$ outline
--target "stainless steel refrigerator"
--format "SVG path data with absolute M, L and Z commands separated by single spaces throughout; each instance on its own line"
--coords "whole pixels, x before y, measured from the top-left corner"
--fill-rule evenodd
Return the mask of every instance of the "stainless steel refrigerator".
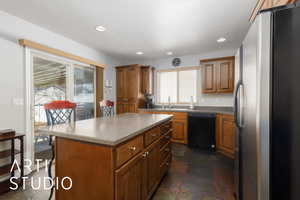
M 237 60 L 235 99 L 235 116 L 237 128 L 236 145 L 236 153 L 238 158 L 235 165 L 236 169 L 236 193 L 239 200 L 296 200 L 300 199 L 300 9 L 299 5 L 296 4 L 285 7 L 278 8 L 260 13 L 251 26 L 236 56 Z

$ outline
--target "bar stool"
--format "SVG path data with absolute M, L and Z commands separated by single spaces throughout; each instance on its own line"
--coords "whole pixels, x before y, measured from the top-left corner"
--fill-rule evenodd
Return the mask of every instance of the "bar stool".
M 69 101 L 60 100 L 58 101 L 53 101 L 49 103 L 44 105 L 45 111 L 46 111 L 47 123 L 49 125 L 54 125 L 66 123 L 70 123 L 71 121 L 75 121 L 76 116 L 75 113 L 76 104 Z M 52 157 L 48 167 L 48 176 L 52 179 L 51 169 L 53 161 L 55 157 L 54 144 L 53 140 L 51 136 L 49 136 L 49 143 L 52 147 Z M 52 186 L 50 193 L 49 199 L 51 199 L 53 195 L 54 186 Z
M 100 109 L 103 117 L 110 117 L 114 115 L 115 114 L 114 111 L 114 102 L 109 100 L 104 100 L 99 103 L 100 105 Z

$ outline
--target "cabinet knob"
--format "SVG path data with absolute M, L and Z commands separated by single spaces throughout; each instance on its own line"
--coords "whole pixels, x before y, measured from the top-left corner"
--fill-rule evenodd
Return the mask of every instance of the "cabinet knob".
M 147 157 L 147 152 L 146 152 L 142 154 L 142 157 L 145 157 L 143 158 Z
M 169 163 L 167 161 L 166 166 L 169 166 Z
M 170 136 L 168 135 L 164 137 L 167 139 L 170 139 Z
M 152 137 L 156 137 L 156 134 L 151 134 Z
M 129 148 L 131 151 L 135 151 L 137 149 L 135 148 L 137 147 L 133 146 Z
M 168 148 L 166 148 L 165 151 L 168 152 L 171 150 Z

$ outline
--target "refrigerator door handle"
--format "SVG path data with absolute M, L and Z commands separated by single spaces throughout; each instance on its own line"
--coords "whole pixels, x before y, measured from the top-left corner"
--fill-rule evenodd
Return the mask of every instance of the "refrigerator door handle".
M 242 128 L 242 125 L 240 123 L 240 118 L 239 120 L 240 112 L 240 100 L 239 96 L 238 98 L 240 89 L 242 86 L 242 82 L 240 81 L 238 81 L 235 92 L 234 93 L 234 119 L 235 123 L 238 128 Z

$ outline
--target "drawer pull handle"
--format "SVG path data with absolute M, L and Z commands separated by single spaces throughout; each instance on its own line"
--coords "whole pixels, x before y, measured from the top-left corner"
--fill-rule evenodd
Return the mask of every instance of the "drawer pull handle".
M 169 163 L 167 161 L 166 166 L 169 166 Z
M 152 137 L 156 137 L 156 134 L 151 134 Z
M 137 147 L 133 146 L 129 148 L 131 151 L 135 151 L 137 149 L 135 148 Z
M 147 157 L 147 152 L 146 152 L 141 155 L 145 158 Z
M 168 152 L 171 150 L 168 148 L 166 148 L 165 151 Z
M 170 136 L 165 136 L 166 139 L 170 139 Z

